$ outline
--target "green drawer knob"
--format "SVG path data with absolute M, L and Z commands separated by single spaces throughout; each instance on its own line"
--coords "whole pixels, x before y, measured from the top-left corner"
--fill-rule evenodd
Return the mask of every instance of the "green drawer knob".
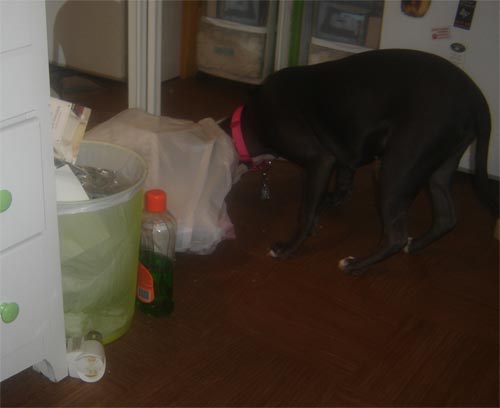
M 19 307 L 17 303 L 3 303 L 1 304 L 0 305 L 0 314 L 1 318 L 4 323 L 10 323 L 14 321 L 17 317 L 19 313 Z
M 0 213 L 5 211 L 11 206 L 12 200 L 12 195 L 10 191 L 6 190 L 0 190 Z

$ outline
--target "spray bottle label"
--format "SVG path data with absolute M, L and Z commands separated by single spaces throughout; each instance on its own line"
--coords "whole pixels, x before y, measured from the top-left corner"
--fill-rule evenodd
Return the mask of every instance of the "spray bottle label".
M 140 301 L 146 303 L 151 303 L 155 300 L 154 289 L 154 281 L 153 277 L 150 272 L 143 264 L 139 262 L 138 273 L 137 296 Z

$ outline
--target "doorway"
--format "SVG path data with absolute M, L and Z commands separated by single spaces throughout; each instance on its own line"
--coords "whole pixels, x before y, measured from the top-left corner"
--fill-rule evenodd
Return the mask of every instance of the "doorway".
M 128 0 L 46 0 L 46 8 L 48 45 L 51 79 L 51 91 L 53 95 L 67 101 L 84 105 L 92 109 L 89 128 L 108 119 L 128 107 L 128 57 L 129 53 L 128 34 L 130 22 L 128 18 Z M 182 17 L 182 0 L 171 1 L 162 1 L 161 64 L 161 82 L 178 77 L 180 68 L 180 36 Z

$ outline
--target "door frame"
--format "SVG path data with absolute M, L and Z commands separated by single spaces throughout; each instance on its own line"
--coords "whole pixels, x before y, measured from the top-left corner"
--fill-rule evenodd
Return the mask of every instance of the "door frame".
M 152 0 L 128 0 L 128 108 L 138 108 L 154 115 L 161 115 L 161 45 L 162 23 L 162 1 Z

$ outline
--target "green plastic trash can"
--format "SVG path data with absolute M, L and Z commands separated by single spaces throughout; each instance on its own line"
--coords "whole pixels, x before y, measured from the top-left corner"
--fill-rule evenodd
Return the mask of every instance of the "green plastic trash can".
M 147 172 L 147 165 L 143 158 L 131 150 L 107 143 L 82 141 L 76 165 L 112 170 L 129 182 L 126 190 L 101 198 L 85 201 L 57 202 L 66 336 L 86 335 L 90 330 L 97 330 L 102 334 L 104 343 L 112 342 L 125 333 L 131 325 L 134 312 L 142 209 L 143 205 L 143 187 Z

